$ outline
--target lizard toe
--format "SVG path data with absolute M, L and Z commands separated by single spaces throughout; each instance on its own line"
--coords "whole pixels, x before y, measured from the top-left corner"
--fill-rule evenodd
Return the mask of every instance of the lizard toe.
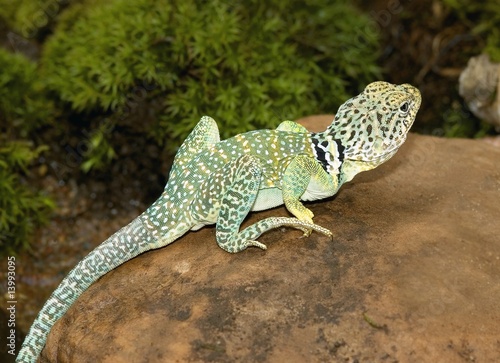
M 246 247 L 251 246 L 257 247 L 263 250 L 267 250 L 267 246 L 266 245 L 255 240 L 249 240 L 245 242 L 247 243 L 245 244 L 248 246 Z

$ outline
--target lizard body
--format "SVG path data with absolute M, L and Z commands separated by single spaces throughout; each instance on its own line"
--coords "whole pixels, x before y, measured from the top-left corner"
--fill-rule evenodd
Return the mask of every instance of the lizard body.
M 143 252 L 168 245 L 190 230 L 196 230 L 208 224 L 216 224 L 216 239 L 219 247 L 234 254 L 252 245 L 266 250 L 265 245 L 256 240 L 263 232 L 282 226 L 298 228 L 308 235 L 313 230 L 332 237 L 332 232 L 313 223 L 313 213 L 303 205 L 302 201 L 318 200 L 334 195 L 344 183 L 348 182 L 359 172 L 372 169 L 391 158 L 404 142 L 421 103 L 420 91 L 410 85 L 394 85 L 384 82 L 375 82 L 368 85 L 363 92 L 349 100 L 340 107 L 333 122 L 323 133 L 310 133 L 302 126 L 291 121 L 283 121 L 276 130 L 262 130 L 252 131 L 221 141 L 216 123 L 211 117 L 203 117 L 178 150 L 165 188 L 161 196 L 146 211 L 106 240 L 75 266 L 48 299 L 33 324 L 15 361 L 29 363 L 36 361 L 54 324 L 92 283 L 111 270 Z M 240 231 L 240 225 L 249 212 L 271 208 L 283 204 L 294 217 L 268 217 Z

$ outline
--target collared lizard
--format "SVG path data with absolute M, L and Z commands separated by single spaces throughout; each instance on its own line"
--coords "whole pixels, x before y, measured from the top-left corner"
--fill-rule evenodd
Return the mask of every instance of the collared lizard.
M 313 213 L 301 202 L 323 199 L 336 194 L 340 187 L 360 172 L 372 169 L 388 160 L 405 141 L 421 103 L 420 91 L 408 84 L 394 85 L 384 82 L 375 82 L 370 84 L 358 95 L 345 102 L 339 109 L 332 123 L 324 132 L 310 133 L 302 126 L 291 121 L 283 121 L 276 130 L 260 130 L 252 131 L 221 141 L 216 123 L 211 117 L 203 116 L 176 154 L 169 178 L 162 195 L 142 214 L 102 243 L 72 269 L 47 301 L 35 320 L 17 357 L 16 362 L 35 362 L 43 348 L 52 326 L 90 285 L 106 273 L 143 252 L 168 245 L 190 230 L 196 230 L 206 225 L 216 223 L 216 239 L 219 247 L 234 254 L 251 246 L 267 249 L 264 244 L 256 240 L 262 233 L 281 226 L 293 227 L 303 231 L 307 237 L 313 230 L 332 237 L 329 230 L 313 223 Z M 293 217 L 268 217 L 240 231 L 240 225 L 249 212 L 272 208 L 284 204 Z

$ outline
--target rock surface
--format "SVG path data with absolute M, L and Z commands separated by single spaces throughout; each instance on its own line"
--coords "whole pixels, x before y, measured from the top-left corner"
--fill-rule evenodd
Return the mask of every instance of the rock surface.
M 500 362 L 500 150 L 485 143 L 468 140 L 447 140 L 411 134 L 407 142 L 393 159 L 375 170 L 359 175 L 332 199 L 308 205 L 315 214 L 315 222 L 332 230 L 335 236 L 332 240 L 315 233 L 304 239 L 299 231 L 281 228 L 263 235 L 259 240 L 269 246 L 267 252 L 252 248 L 235 255 L 227 254 L 216 246 L 214 229 L 209 227 L 188 234 L 170 246 L 143 254 L 109 273 L 84 293 L 53 329 L 42 355 L 42 362 L 382 362 Z M 288 215 L 284 207 L 250 215 L 246 225 L 271 215 Z

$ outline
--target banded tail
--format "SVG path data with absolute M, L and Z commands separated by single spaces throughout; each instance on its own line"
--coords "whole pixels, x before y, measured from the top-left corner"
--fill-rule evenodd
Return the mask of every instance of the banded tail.
M 39 313 L 23 343 L 16 360 L 19 363 L 35 363 L 45 344 L 48 335 L 55 322 L 61 318 L 74 302 L 88 287 L 102 276 L 125 262 L 150 249 L 156 239 L 152 231 L 143 224 L 143 215 L 141 215 L 107 239 L 74 267 L 51 295 Z

